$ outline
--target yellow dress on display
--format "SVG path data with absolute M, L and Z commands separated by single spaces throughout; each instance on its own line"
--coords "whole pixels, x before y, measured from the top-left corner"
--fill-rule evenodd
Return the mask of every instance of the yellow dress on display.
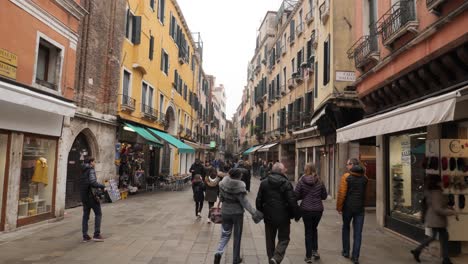
M 47 161 L 46 159 L 41 157 L 42 158 L 40 158 L 36 160 L 36 164 L 34 172 L 32 179 L 32 182 L 41 183 L 45 184 L 46 186 L 48 183 L 48 168 Z

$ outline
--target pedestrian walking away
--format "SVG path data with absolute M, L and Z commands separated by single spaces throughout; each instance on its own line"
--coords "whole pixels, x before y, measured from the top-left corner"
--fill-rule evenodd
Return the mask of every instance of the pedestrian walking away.
M 255 223 L 260 222 L 263 218 L 263 214 L 252 206 L 247 199 L 247 192 L 245 187 L 245 183 L 241 181 L 242 173 L 240 169 L 231 169 L 228 176 L 225 176 L 219 185 L 220 192 L 219 197 L 222 203 L 221 210 L 222 215 L 221 236 L 219 244 L 214 256 L 214 263 L 219 264 L 226 247 L 230 239 L 232 233 L 234 233 L 233 250 L 233 264 L 242 263 L 242 259 L 240 256 L 241 240 L 243 225 L 244 209 L 250 213 Z
M 261 182 L 256 199 L 256 208 L 264 214 L 266 249 L 270 264 L 274 264 L 281 263 L 284 258 L 290 239 L 290 219 L 294 218 L 298 222 L 300 218 L 299 209 L 292 185 L 289 181 L 285 174 L 287 170 L 282 163 L 278 162 L 273 165 L 271 174 Z M 275 245 L 276 237 L 278 235 L 278 244 Z
M 96 194 L 97 190 L 100 189 L 104 190 L 105 186 L 97 181 L 96 177 L 95 166 L 95 159 L 91 157 L 86 160 L 82 166 L 82 174 L 80 178 L 80 195 L 83 207 L 82 230 L 83 242 L 87 242 L 91 240 L 99 242 L 103 241 L 100 230 L 102 217 L 102 212 L 99 199 Z M 88 224 L 91 208 L 95 215 L 94 235 L 92 239 L 88 234 Z
M 353 226 L 353 248 L 351 258 L 354 264 L 359 264 L 360 249 L 362 240 L 362 233 L 364 221 L 365 210 L 364 205 L 366 188 L 368 180 L 364 174 L 365 172 L 358 159 L 352 158 L 348 160 L 346 165 L 348 172 L 344 173 L 341 178 L 337 202 L 337 210 L 342 216 L 343 221 L 342 234 L 342 256 L 349 259 L 350 243 L 350 225 L 352 220 Z
M 437 234 L 439 237 L 440 245 L 442 252 L 443 264 L 452 264 L 448 254 L 448 244 L 447 217 L 450 216 L 455 215 L 457 220 L 458 220 L 457 212 L 451 207 L 447 206 L 448 202 L 442 192 L 441 183 L 441 177 L 436 174 L 428 174 L 425 179 L 425 183 L 424 198 L 422 204 L 423 211 L 422 218 L 426 227 L 431 229 L 432 235 L 424 241 L 415 249 L 410 251 L 417 262 L 420 262 L 420 255 L 423 249 L 436 239 Z
M 327 192 L 325 186 L 317 174 L 315 165 L 311 163 L 305 165 L 304 174 L 299 180 L 295 189 L 296 198 L 301 201 L 300 207 L 303 221 L 304 222 L 305 236 L 306 256 L 305 261 L 308 263 L 312 263 L 312 258 L 316 260 L 320 259 L 320 256 L 318 252 L 318 235 L 317 228 L 322 216 L 324 209 L 323 202 L 321 201 L 327 199 Z
M 196 159 L 195 161 L 190 168 L 190 172 L 192 173 L 191 181 L 193 182 L 194 177 L 198 174 L 202 176 L 204 175 L 205 171 L 204 172 L 204 167 L 200 159 Z
M 201 218 L 201 214 L 205 197 L 204 193 L 205 191 L 205 186 L 202 180 L 202 179 L 201 175 L 197 174 L 197 176 L 196 174 L 192 183 L 193 197 L 195 204 L 195 214 L 197 218 Z
M 208 201 L 209 209 L 211 209 L 214 205 L 218 198 L 219 188 L 220 177 L 218 177 L 218 173 L 216 169 L 212 168 L 205 179 L 205 185 L 206 191 L 205 200 Z M 210 216 L 211 212 L 212 211 L 208 210 L 208 217 L 207 222 L 211 224 Z
M 247 161 L 244 161 L 240 160 L 238 165 L 238 169 L 240 169 L 242 173 L 242 181 L 245 183 L 247 192 L 250 192 L 251 178 L 250 166 Z

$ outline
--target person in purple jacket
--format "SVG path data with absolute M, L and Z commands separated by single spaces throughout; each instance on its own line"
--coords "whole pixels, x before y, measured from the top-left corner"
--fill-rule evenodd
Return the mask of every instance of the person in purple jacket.
M 305 237 L 306 255 L 305 262 L 312 263 L 312 257 L 316 260 L 320 259 L 320 255 L 318 253 L 318 236 L 317 227 L 321 219 L 324 209 L 322 201 L 327 198 L 327 192 L 325 187 L 316 172 L 315 164 L 309 163 L 305 165 L 304 174 L 300 179 L 295 189 L 295 193 L 297 197 L 297 200 L 301 200 L 300 206 L 305 229 Z

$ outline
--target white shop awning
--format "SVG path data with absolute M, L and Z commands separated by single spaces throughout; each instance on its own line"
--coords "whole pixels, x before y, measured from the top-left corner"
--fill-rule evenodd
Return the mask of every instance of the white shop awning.
M 277 145 L 279 143 L 273 143 L 265 145 L 259 149 L 258 148 L 258 152 L 268 152 L 270 148 L 271 148 Z
M 315 126 L 318 119 L 324 115 L 326 110 L 326 107 L 323 107 L 323 108 L 318 114 L 313 117 L 310 124 L 311 126 Z
M 43 111 L 45 112 L 57 114 L 63 116 L 73 117 L 75 113 L 76 107 L 73 103 L 68 102 L 43 94 L 38 93 L 23 87 L 6 82 L 0 81 L 0 101 L 10 102 L 16 104 Z
M 467 86 L 458 90 L 435 97 L 431 98 L 378 115 L 364 119 L 337 130 L 337 143 L 341 143 L 374 136 L 387 134 L 440 123 L 454 120 L 456 103 L 458 99 L 462 96 L 461 91 L 468 88 Z
M 0 81 L 0 113 L 2 113 L 0 120 L 0 129 L 18 131 L 59 137 L 61 135 L 64 116 L 73 117 L 75 113 L 76 106 L 72 103 L 61 100 L 60 99 L 33 91 L 19 85 L 16 85 L 8 82 Z

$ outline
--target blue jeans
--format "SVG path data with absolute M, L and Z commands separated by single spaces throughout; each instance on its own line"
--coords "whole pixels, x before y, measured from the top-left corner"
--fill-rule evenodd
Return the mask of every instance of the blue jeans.
M 364 221 L 364 212 L 354 213 L 343 211 L 342 215 L 343 219 L 342 235 L 343 251 L 342 253 L 345 255 L 349 255 L 350 245 L 350 224 L 353 220 L 353 244 L 352 259 L 359 259 L 361 243 L 362 241 L 362 233 Z
M 234 231 L 233 252 L 233 263 L 236 264 L 240 262 L 240 254 L 241 240 L 243 225 L 243 214 L 233 215 L 224 215 L 223 213 L 222 218 L 222 226 L 221 224 L 222 229 L 221 238 L 216 253 L 223 254 L 232 234 L 232 231 Z
M 95 215 L 95 217 L 94 236 L 96 236 L 100 235 L 100 228 L 101 224 L 102 214 L 100 203 L 96 202 L 93 198 L 90 199 L 86 201 L 82 201 L 83 207 L 82 229 L 83 238 L 88 232 L 88 222 L 90 214 L 91 209 L 92 209 Z

